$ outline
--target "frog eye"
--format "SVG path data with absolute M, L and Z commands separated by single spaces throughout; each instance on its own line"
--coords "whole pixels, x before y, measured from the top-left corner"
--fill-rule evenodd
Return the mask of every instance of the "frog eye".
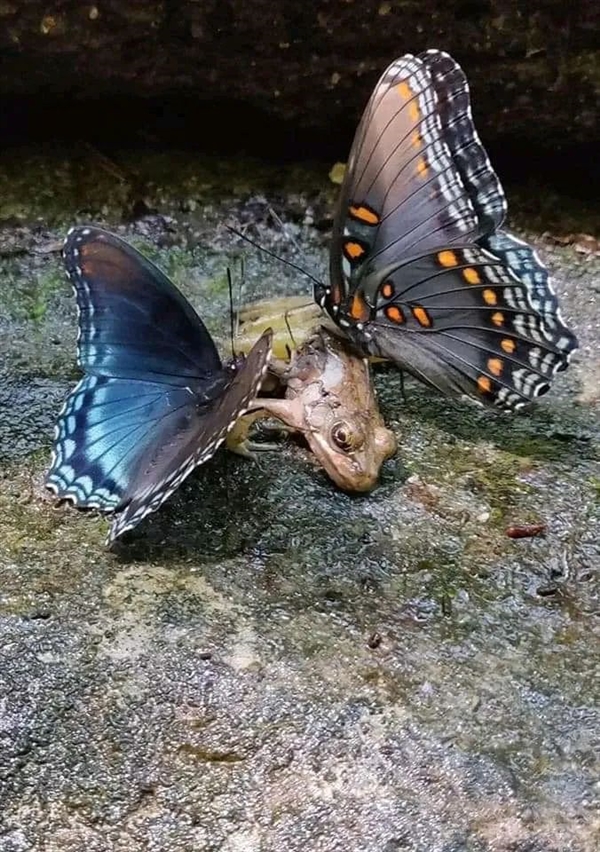
M 336 446 L 343 451 L 348 453 L 357 450 L 364 443 L 364 437 L 361 431 L 351 424 L 346 421 L 337 421 L 331 428 L 331 439 Z

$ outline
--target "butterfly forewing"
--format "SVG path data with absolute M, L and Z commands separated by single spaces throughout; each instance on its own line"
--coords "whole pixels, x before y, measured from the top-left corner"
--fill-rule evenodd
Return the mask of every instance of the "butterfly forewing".
M 472 116 L 468 81 L 462 69 L 454 59 L 445 52 L 432 50 L 419 55 L 428 69 L 437 98 L 437 109 L 440 121 L 442 138 L 447 146 L 453 163 L 459 174 L 463 186 L 473 206 L 477 219 L 478 234 L 491 233 L 501 226 L 506 214 L 507 206 L 504 191 L 477 133 Z
M 408 55 L 394 62 L 382 76 L 375 89 L 355 138 L 341 194 L 341 200 L 335 225 L 331 266 L 333 282 L 341 279 L 344 290 L 350 280 L 354 285 L 364 273 L 364 267 L 384 266 L 402 255 L 418 254 L 438 245 L 466 239 L 477 234 L 477 219 L 471 202 L 463 186 L 443 136 L 437 96 L 429 69 L 420 58 Z
M 143 378 L 175 384 L 187 384 L 189 379 L 211 377 L 221 369 L 221 362 L 214 343 L 198 315 L 182 294 L 159 269 L 139 252 L 117 237 L 98 228 L 78 227 L 70 231 L 63 250 L 66 271 L 74 287 L 79 311 L 78 357 L 80 365 L 86 372 L 98 375 Z
M 513 272 L 526 288 L 533 308 L 538 312 L 551 331 L 561 330 L 563 336 L 556 335 L 560 350 L 569 352 L 576 348 L 576 340 L 561 319 L 558 303 L 547 270 L 536 252 L 528 245 L 513 235 L 501 230 L 507 209 L 505 194 L 474 126 L 471 109 L 469 88 L 466 76 L 456 61 L 446 53 L 433 50 L 419 55 L 429 68 L 437 95 L 443 136 L 478 218 L 478 245 L 491 252 Z

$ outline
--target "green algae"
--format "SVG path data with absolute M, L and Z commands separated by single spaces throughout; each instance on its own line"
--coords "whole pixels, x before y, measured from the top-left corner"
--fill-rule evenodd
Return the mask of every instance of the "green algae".
M 2 309 L 5 319 L 17 321 L 29 321 L 34 327 L 39 329 L 43 324 L 49 311 L 56 307 L 57 297 L 65 288 L 65 279 L 64 274 L 58 263 L 52 263 L 44 270 L 30 276 L 24 275 L 22 269 L 12 260 L 2 260 L 0 264 L 0 296 L 2 300 Z
M 149 209 L 160 208 L 163 213 L 174 211 L 193 214 L 198 207 L 205 207 L 228 196 L 237 199 L 251 194 L 276 192 L 281 195 L 335 193 L 334 188 L 327 184 L 327 165 L 297 165 L 275 168 L 256 159 L 238 158 L 224 159 L 182 151 L 156 152 L 124 149 L 107 154 L 84 145 L 70 149 L 49 149 L 41 155 L 38 150 L 17 149 L 6 151 L 0 163 L 0 221 L 43 222 L 46 226 L 63 227 L 71 225 L 74 221 L 103 219 L 114 221 L 129 219 L 136 204 L 145 204 Z

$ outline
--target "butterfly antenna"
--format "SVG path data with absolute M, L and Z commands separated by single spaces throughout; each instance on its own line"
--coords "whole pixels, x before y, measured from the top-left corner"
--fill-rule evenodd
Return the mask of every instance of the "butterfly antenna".
M 235 351 L 234 344 L 236 328 L 235 325 L 233 301 L 233 288 L 231 271 L 229 267 L 227 267 L 227 277 L 229 294 L 230 308 L 230 332 L 231 344 L 232 358 L 235 358 Z
M 286 265 L 300 272 L 311 280 L 315 284 L 321 287 L 325 286 L 322 281 L 314 276 L 302 267 L 301 266 L 290 261 L 265 248 L 252 239 L 236 229 L 226 224 L 225 227 L 234 234 L 252 245 L 256 248 Z
M 242 255 L 240 258 L 240 285 L 238 291 L 238 301 L 236 315 L 236 335 L 239 333 L 240 316 L 242 305 L 243 294 L 245 286 L 245 260 Z
M 285 324 L 292 342 L 294 349 L 297 349 L 297 345 L 295 341 L 289 320 L 288 316 L 290 311 L 286 310 L 284 316 Z

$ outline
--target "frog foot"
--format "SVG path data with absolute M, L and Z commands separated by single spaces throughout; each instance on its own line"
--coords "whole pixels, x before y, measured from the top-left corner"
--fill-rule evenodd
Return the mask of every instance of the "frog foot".
M 276 451 L 280 449 L 280 444 L 269 442 L 263 442 L 253 441 L 248 439 L 233 446 L 226 447 L 234 453 L 255 462 L 258 462 L 258 454 L 263 452 L 272 451 Z
M 276 442 L 286 440 L 295 430 L 274 418 L 268 412 L 264 412 L 265 420 L 258 425 L 257 429 L 260 435 L 266 438 L 273 438 Z M 271 447 L 277 446 L 277 443 L 271 443 Z M 264 446 L 264 442 L 257 442 L 261 445 Z
M 257 441 L 250 438 L 250 430 L 258 421 L 273 416 L 261 407 L 241 417 L 228 434 L 226 441 L 227 449 L 246 458 L 257 461 L 256 453 L 279 450 L 281 448 L 279 443 L 264 441 Z M 266 435 L 288 436 L 291 430 L 282 423 L 260 424 L 260 431 Z

